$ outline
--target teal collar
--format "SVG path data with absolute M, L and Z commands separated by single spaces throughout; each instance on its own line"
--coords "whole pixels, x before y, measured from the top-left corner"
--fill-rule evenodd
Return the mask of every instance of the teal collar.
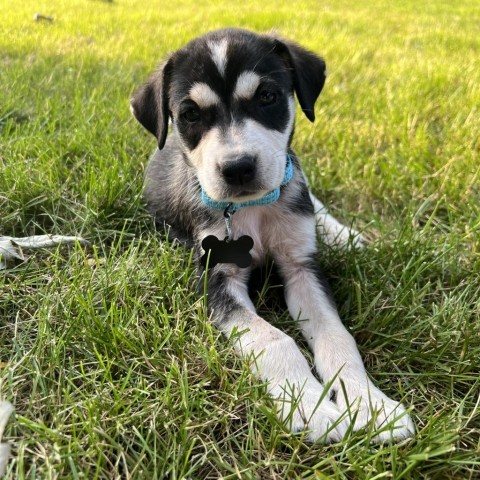
M 246 207 L 257 206 L 265 206 L 276 202 L 280 196 L 280 186 L 258 199 L 239 203 L 224 201 L 217 201 L 209 197 L 202 188 L 201 197 L 204 204 L 208 207 L 212 209 L 225 211 L 227 208 L 231 213 Z M 281 186 L 287 185 L 293 177 L 293 167 L 291 157 L 287 154 L 286 164 L 284 177 Z

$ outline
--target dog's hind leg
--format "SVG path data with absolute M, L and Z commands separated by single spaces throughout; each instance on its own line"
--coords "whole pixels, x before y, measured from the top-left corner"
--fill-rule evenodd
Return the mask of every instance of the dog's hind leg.
M 217 327 L 234 342 L 237 352 L 249 361 L 252 371 L 263 380 L 267 382 L 267 389 L 276 402 L 278 415 L 290 430 L 294 432 L 308 430 L 307 438 L 313 441 L 318 440 L 326 442 L 339 441 L 345 434 L 347 425 L 336 406 L 327 396 L 327 389 L 313 376 L 307 361 L 292 338 L 271 325 L 256 314 L 255 309 L 248 295 L 247 280 L 249 270 L 241 270 L 234 265 L 218 265 L 208 272 L 207 286 L 208 290 L 208 304 Z
M 364 246 L 365 240 L 359 232 L 342 224 L 331 215 L 328 212 L 323 203 L 310 192 L 310 196 L 314 209 L 318 233 L 326 244 L 338 247 L 344 247 L 350 243 L 355 247 L 360 248 Z

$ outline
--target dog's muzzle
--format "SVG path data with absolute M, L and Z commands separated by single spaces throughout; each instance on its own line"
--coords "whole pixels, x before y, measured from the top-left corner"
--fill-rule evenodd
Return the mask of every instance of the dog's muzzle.
M 203 188 L 201 189 L 202 201 L 208 207 L 216 210 L 220 210 L 233 212 L 245 207 L 258 206 L 264 206 L 269 205 L 275 202 L 279 199 L 281 191 L 281 187 L 287 185 L 293 177 L 293 166 L 291 157 L 287 153 L 284 177 L 280 186 L 263 195 L 262 197 L 252 200 L 243 201 L 239 202 L 214 200 L 213 198 L 209 197 Z

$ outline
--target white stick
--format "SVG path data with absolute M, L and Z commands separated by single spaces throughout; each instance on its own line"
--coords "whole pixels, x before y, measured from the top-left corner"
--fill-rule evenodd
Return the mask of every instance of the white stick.
M 4 236 L 0 237 L 0 269 L 7 269 L 8 263 L 14 260 L 25 260 L 22 250 L 22 247 L 28 249 L 36 249 L 56 246 L 60 244 L 73 244 L 77 242 L 82 245 L 89 245 L 89 242 L 80 237 L 72 236 L 50 235 L 34 235 L 36 236 L 22 237 L 12 237 Z
M 4 430 L 10 416 L 14 409 L 10 402 L 4 401 L 0 401 L 0 442 L 1 442 Z M 2 476 L 5 471 L 10 452 L 10 446 L 6 443 L 0 443 L 0 476 Z

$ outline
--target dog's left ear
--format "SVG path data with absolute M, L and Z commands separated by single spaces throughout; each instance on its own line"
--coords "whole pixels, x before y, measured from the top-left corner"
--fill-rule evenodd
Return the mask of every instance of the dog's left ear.
M 157 137 L 159 149 L 164 148 L 168 130 L 169 111 L 168 102 L 168 92 L 170 73 L 170 62 L 167 62 L 149 78 L 146 83 L 135 92 L 131 100 L 131 110 L 136 119 L 149 131 Z
M 319 57 L 315 54 L 292 42 L 284 40 L 275 39 L 275 49 L 285 61 L 287 65 L 292 71 L 294 89 L 301 107 L 308 119 L 313 122 L 315 118 L 314 107 L 316 101 L 324 85 L 326 77 L 326 65 L 323 59 Z

